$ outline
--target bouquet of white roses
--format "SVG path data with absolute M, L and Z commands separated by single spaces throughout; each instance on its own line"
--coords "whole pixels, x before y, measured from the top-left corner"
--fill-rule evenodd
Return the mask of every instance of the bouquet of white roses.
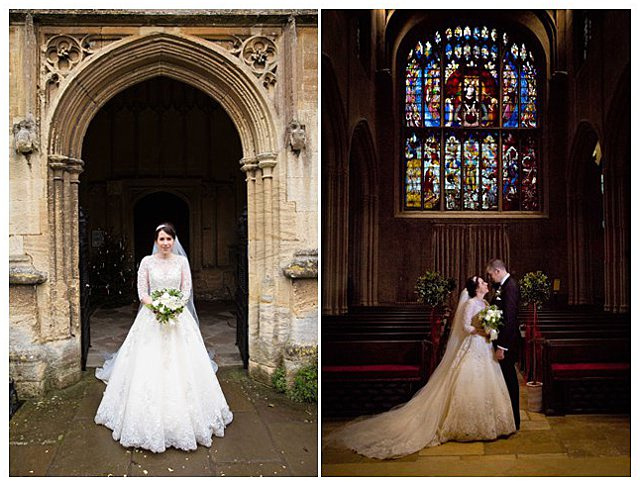
M 479 315 L 481 326 L 488 341 L 493 341 L 497 339 L 500 326 L 504 325 L 503 318 L 503 311 L 499 309 L 496 305 L 491 305 L 482 310 Z
M 162 324 L 168 324 L 183 311 L 185 306 L 184 297 L 181 291 L 177 289 L 169 288 L 167 289 L 154 290 L 151 295 L 152 303 L 150 304 L 146 304 L 146 307 L 153 311 L 156 316 L 156 319 Z

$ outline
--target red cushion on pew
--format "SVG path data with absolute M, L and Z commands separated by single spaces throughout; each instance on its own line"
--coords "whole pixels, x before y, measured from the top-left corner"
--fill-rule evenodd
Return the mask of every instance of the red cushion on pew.
M 322 367 L 322 371 L 331 373 L 336 372 L 392 372 L 399 371 L 403 372 L 410 371 L 419 371 L 419 366 L 415 365 L 379 364 L 381 365 L 330 365 Z
M 593 372 L 597 372 L 600 374 L 616 374 L 616 372 L 630 370 L 630 363 L 554 363 L 551 367 L 553 374 L 557 376 L 587 376 Z

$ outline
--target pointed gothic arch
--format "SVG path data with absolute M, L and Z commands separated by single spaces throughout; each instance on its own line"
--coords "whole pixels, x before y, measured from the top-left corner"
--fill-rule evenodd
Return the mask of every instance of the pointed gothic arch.
M 282 135 L 274 122 L 277 118 L 265 88 L 230 52 L 208 41 L 190 36 L 156 32 L 146 35 L 126 37 L 105 47 L 78 65 L 61 83 L 56 95 L 45 108 L 46 112 L 42 131 L 48 166 L 47 200 L 50 241 L 49 299 L 52 307 L 51 323 L 59 329 L 60 336 L 75 338 L 79 364 L 80 360 L 79 262 L 78 221 L 78 183 L 84 164 L 81 158 L 83 140 L 91 120 L 106 102 L 124 89 L 154 77 L 165 76 L 190 85 L 206 93 L 223 107 L 235 125 L 241 140 L 243 157 L 239 162 L 239 169 L 246 173 L 248 207 L 249 301 L 249 334 L 256 337 L 260 326 L 259 309 L 263 304 L 262 293 L 273 294 L 272 283 L 277 271 L 275 261 L 279 246 L 274 215 L 278 210 L 278 162 Z
M 377 301 L 377 263 L 378 195 L 377 156 L 369 126 L 365 119 L 356 124 L 351 140 L 349 156 L 349 259 L 348 264 L 349 286 L 349 305 L 375 305 Z

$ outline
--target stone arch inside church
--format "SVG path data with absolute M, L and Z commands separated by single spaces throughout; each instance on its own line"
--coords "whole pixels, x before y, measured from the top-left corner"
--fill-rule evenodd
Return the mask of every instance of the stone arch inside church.
M 571 290 L 570 301 L 574 304 L 604 304 L 604 223 L 603 200 L 604 186 L 603 165 L 607 162 L 603 159 L 602 148 L 597 133 L 589 124 L 583 123 L 579 128 L 575 138 L 572 159 L 569 165 L 567 180 L 571 182 L 568 188 L 568 206 L 570 230 L 569 234 L 571 262 Z
M 348 305 L 373 305 L 376 301 L 376 284 L 377 279 L 376 264 L 376 246 L 378 200 L 377 191 L 377 160 L 370 131 L 367 123 L 363 121 L 357 124 L 352 137 L 349 159 L 349 199 L 350 203 L 349 218 Z

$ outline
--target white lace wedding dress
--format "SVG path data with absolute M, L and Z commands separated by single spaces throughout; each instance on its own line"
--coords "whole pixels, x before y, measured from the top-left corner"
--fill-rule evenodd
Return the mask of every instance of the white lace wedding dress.
M 185 450 L 195 450 L 199 444 L 209 447 L 212 443 L 212 435 L 223 437 L 225 428 L 233 418 L 213 369 L 198 326 L 190 313 L 185 309 L 179 316 L 175 325 L 166 326 L 159 323 L 151 310 L 142 305 L 125 340 L 117 354 L 96 371 L 96 377 L 108 384 L 94 421 L 111 429 L 113 438 L 126 447 L 134 446 L 161 453 L 169 446 Z M 138 291 L 140 299 L 157 289 L 178 287 L 187 298 L 192 289 L 188 260 L 182 256 L 173 254 L 165 259 L 155 254 L 142 259 L 138 275 Z
M 488 304 L 483 299 L 475 298 L 469 299 L 465 289 L 458 306 L 445 355 L 425 386 L 417 392 L 409 402 L 382 414 L 353 421 L 329 435 L 327 442 L 337 443 L 368 457 L 383 459 L 409 455 L 426 447 L 435 446 L 448 441 L 463 441 L 490 440 L 516 431 L 509 395 L 499 364 L 495 358 L 492 345 L 485 337 L 471 334 L 473 319 L 478 319 L 478 313 Z

